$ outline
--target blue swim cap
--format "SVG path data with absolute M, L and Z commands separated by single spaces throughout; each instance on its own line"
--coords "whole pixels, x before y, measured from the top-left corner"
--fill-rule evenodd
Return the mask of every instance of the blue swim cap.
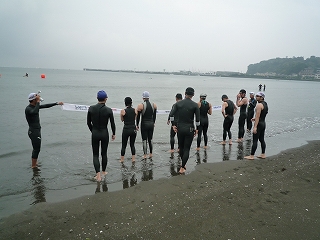
M 97 94 L 97 99 L 100 100 L 105 100 L 103 99 L 107 98 L 107 94 L 104 90 L 100 90 Z

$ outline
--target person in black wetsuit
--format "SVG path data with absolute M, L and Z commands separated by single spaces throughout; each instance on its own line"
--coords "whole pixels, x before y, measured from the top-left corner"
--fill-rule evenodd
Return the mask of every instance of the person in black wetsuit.
M 37 166 L 37 161 L 38 157 L 41 147 L 41 128 L 39 114 L 39 110 L 45 108 L 49 108 L 58 105 L 63 105 L 63 102 L 60 102 L 45 104 L 40 105 L 41 98 L 39 94 L 34 93 L 30 93 L 28 97 L 29 103 L 29 104 L 25 109 L 25 116 L 29 126 L 28 135 L 31 140 L 32 146 L 33 146 L 32 157 L 32 168 L 36 168 Z
M 248 100 L 246 97 L 246 90 L 242 89 L 239 92 L 239 94 L 237 96 L 236 104 L 239 108 L 240 106 L 240 114 L 238 120 L 238 137 L 237 142 L 242 142 L 243 140 L 244 135 L 245 131 L 245 127 L 244 127 L 247 117 L 247 110 Z
M 138 113 L 136 121 L 137 130 L 139 128 L 140 116 L 141 118 L 141 133 L 143 144 L 143 151 L 144 155 L 143 158 L 146 159 L 147 157 L 147 141 L 149 145 L 149 158 L 152 158 L 153 149 L 153 145 L 152 141 L 154 129 L 156 118 L 157 107 L 155 103 L 151 103 L 149 100 L 150 96 L 149 92 L 145 91 L 142 96 L 143 100 L 143 103 L 140 103 L 137 108 L 137 113 Z
M 234 114 L 236 113 L 237 109 L 236 105 L 230 100 L 229 100 L 227 95 L 222 95 L 222 102 L 223 100 L 222 109 L 222 114 L 224 118 L 223 127 L 223 141 L 220 143 L 224 145 L 226 144 L 226 139 L 228 133 L 229 141 L 229 145 L 232 145 L 232 135 L 230 130 L 234 119 Z
M 120 116 L 121 120 L 124 124 L 122 135 L 122 143 L 121 154 L 121 158 L 120 162 L 123 162 L 127 144 L 129 137 L 130 139 L 130 145 L 132 157 L 132 162 L 135 162 L 135 155 L 136 151 L 135 148 L 135 144 L 137 129 L 135 123 L 137 114 L 136 110 L 132 107 L 132 101 L 131 97 L 126 97 L 124 100 L 126 108 L 121 110 Z
M 251 133 L 252 125 L 252 119 L 254 115 L 254 110 L 257 103 L 256 99 L 254 97 L 254 92 L 250 92 L 250 98 L 248 102 L 247 115 L 247 132 L 250 133 Z
M 256 99 L 258 102 L 256 106 L 256 111 L 254 120 L 253 135 L 253 142 L 250 155 L 243 158 L 250 160 L 254 160 L 254 155 L 257 148 L 258 139 L 259 140 L 261 144 L 261 148 L 262 152 L 260 153 L 262 154 L 257 157 L 260 158 L 265 159 L 266 157 L 265 152 L 266 148 L 266 144 L 264 138 L 265 134 L 266 124 L 265 119 L 268 112 L 268 106 L 266 102 L 264 101 L 265 95 L 264 93 L 260 92 L 259 91 L 256 95 Z
M 196 150 L 200 150 L 201 138 L 202 133 L 203 133 L 204 143 L 204 148 L 207 148 L 208 137 L 207 134 L 209 123 L 208 114 L 211 115 L 212 113 L 212 104 L 206 101 L 207 94 L 201 94 L 200 97 L 200 101 L 198 102 L 198 106 L 200 110 L 200 124 L 198 128 L 197 146 Z
M 174 122 L 174 115 L 178 114 L 177 124 L 173 126 L 175 131 L 178 132 L 178 136 L 179 154 L 182 160 L 182 164 L 179 172 L 180 174 L 185 173 L 186 169 L 185 166 L 189 158 L 190 149 L 193 139 L 196 135 L 198 131 L 194 125 L 194 116 L 195 118 L 197 129 L 200 124 L 200 111 L 197 103 L 191 100 L 194 95 L 194 88 L 188 87 L 185 92 L 185 99 L 182 100 L 174 104 L 173 108 L 170 113 L 170 120 Z
M 174 121 L 173 119 L 172 123 L 170 120 L 170 116 L 169 114 L 167 124 L 169 125 L 170 123 L 171 122 L 171 123 L 170 134 L 170 148 L 171 146 L 170 152 L 173 153 L 174 151 L 175 137 L 176 133 L 173 128 L 174 125 L 175 127 L 177 120 L 177 113 L 175 117 L 174 115 Z M 177 93 L 176 96 L 176 102 L 181 101 L 182 99 L 182 95 L 181 93 Z M 174 104 L 172 107 L 173 108 Z
M 116 130 L 113 113 L 111 108 L 107 107 L 105 104 L 107 100 L 107 95 L 105 91 L 101 90 L 97 94 L 98 103 L 94 105 L 90 106 L 87 115 L 87 125 L 92 134 L 91 139 L 93 155 L 93 163 L 96 173 L 95 179 L 98 181 L 107 174 L 106 170 L 108 158 L 107 160 L 107 152 L 109 140 L 109 135 L 107 126 L 110 119 L 111 128 L 112 132 L 112 142 L 115 138 L 115 134 Z M 102 167 L 102 176 L 101 176 L 100 172 L 99 149 L 100 143 L 101 145 Z

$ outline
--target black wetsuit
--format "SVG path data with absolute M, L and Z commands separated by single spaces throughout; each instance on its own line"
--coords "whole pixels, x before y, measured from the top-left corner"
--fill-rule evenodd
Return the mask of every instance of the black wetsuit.
M 178 118 L 177 125 L 178 132 L 178 136 L 179 154 L 182 160 L 182 166 L 180 166 L 184 168 L 189 158 L 190 149 L 194 135 L 195 130 L 194 123 L 194 116 L 196 116 L 196 122 L 197 128 L 200 124 L 200 111 L 197 103 L 196 103 L 189 98 L 185 98 L 174 105 L 169 115 L 171 119 L 177 114 Z
M 176 126 L 177 124 L 177 114 L 178 116 L 177 112 L 174 117 L 174 119 L 175 120 L 171 121 L 170 134 L 170 146 L 172 151 L 174 149 L 175 139 L 174 140 L 176 133 L 175 131 L 174 131 L 172 126 Z M 168 120 L 170 120 L 170 114 L 168 117 Z M 173 110 L 175 104 L 172 107 Z
M 250 130 L 252 129 L 252 123 L 251 119 L 253 118 L 254 114 L 254 110 L 257 103 L 256 99 L 253 98 L 252 100 L 250 97 L 249 102 L 247 110 L 247 129 Z
M 135 122 L 135 118 L 136 112 L 135 114 L 135 109 L 131 107 L 128 107 L 124 109 L 125 113 L 124 117 L 123 115 L 123 119 L 124 125 L 122 135 L 122 141 L 121 156 L 124 156 L 128 140 L 130 137 L 130 146 L 132 155 L 135 155 L 136 151 L 135 148 L 136 132 L 137 134 Z
M 266 145 L 264 138 L 265 133 L 266 125 L 265 119 L 268 112 L 268 107 L 267 103 L 263 101 L 264 102 L 260 102 L 263 104 L 264 108 L 261 112 L 260 115 L 259 122 L 257 126 L 257 133 L 255 134 L 253 134 L 253 143 L 251 151 L 251 155 L 254 155 L 257 148 L 257 144 L 258 140 L 259 140 L 261 144 L 262 154 L 264 154 L 265 153 Z
M 207 101 L 203 100 L 202 102 L 201 100 L 200 113 L 200 124 L 198 128 L 197 146 L 197 148 L 199 148 L 201 143 L 201 136 L 203 132 L 204 142 L 204 146 L 207 146 L 208 136 L 207 138 L 207 133 L 209 124 L 208 113 L 210 106 L 209 108 L 209 104 Z
M 140 116 L 141 115 L 142 115 L 141 120 L 141 133 L 143 144 L 143 150 L 145 156 L 147 153 L 147 140 L 149 145 L 150 154 L 152 154 L 153 150 L 153 145 L 152 141 L 154 129 L 154 125 L 156 120 L 156 110 L 153 106 L 153 102 L 151 104 L 149 100 L 145 100 L 143 104 L 144 105 L 144 109 L 140 112 L 138 112 L 137 120 L 137 124 L 135 125 L 139 126 Z
M 244 104 L 240 106 L 240 114 L 238 120 L 238 138 L 240 139 L 244 137 L 245 129 L 245 127 L 244 127 L 247 117 L 246 108 L 247 110 L 247 104 Z
M 233 122 L 234 120 L 234 103 L 230 100 L 228 100 L 226 101 L 228 105 L 225 109 L 225 115 L 227 115 L 224 120 L 223 125 L 223 141 L 225 141 L 228 133 L 229 140 L 230 139 L 232 139 L 232 135 L 230 130 Z
M 93 157 L 93 162 L 96 173 L 100 172 L 99 151 L 100 141 L 101 143 L 102 169 L 104 172 L 106 169 L 108 159 L 107 158 L 107 151 L 109 140 L 109 135 L 107 125 L 110 118 L 110 125 L 111 123 L 112 134 L 115 135 L 115 131 L 116 129 L 112 109 L 108 107 L 103 103 L 98 103 L 95 105 L 90 106 L 88 111 L 87 118 L 87 124 L 89 128 L 92 133 L 91 141 L 92 145 Z
M 34 159 L 38 159 L 38 157 L 41 147 L 41 128 L 39 114 L 39 110 L 43 108 L 49 108 L 59 104 L 55 103 L 52 103 L 40 105 L 38 102 L 35 106 L 30 104 L 26 107 L 25 112 L 25 116 L 29 126 L 28 133 L 28 135 L 31 140 L 32 146 L 33 146 L 32 157 Z

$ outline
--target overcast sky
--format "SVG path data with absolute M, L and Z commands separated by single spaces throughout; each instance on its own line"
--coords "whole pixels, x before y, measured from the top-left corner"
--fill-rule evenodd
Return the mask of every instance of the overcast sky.
M 31 0 L 0 0 L 0 67 L 29 67 L 75 69 L 90 68 L 143 70 L 158 71 L 177 71 L 181 70 L 202 71 L 235 71 L 246 72 L 248 65 L 273 58 L 300 56 L 307 58 L 312 55 L 320 57 L 320 0 L 170 0 Z

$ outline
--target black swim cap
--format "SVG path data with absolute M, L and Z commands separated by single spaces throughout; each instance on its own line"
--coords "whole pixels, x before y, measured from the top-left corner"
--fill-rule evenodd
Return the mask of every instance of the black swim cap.
M 130 97 L 126 97 L 124 100 L 126 106 L 133 104 L 132 103 L 132 98 Z
M 238 92 L 246 94 L 246 90 L 242 89 Z
M 181 93 L 177 93 L 175 97 L 178 99 L 182 99 L 182 94 Z
M 188 87 L 185 92 L 186 95 L 189 95 L 194 96 L 194 89 L 192 87 Z

